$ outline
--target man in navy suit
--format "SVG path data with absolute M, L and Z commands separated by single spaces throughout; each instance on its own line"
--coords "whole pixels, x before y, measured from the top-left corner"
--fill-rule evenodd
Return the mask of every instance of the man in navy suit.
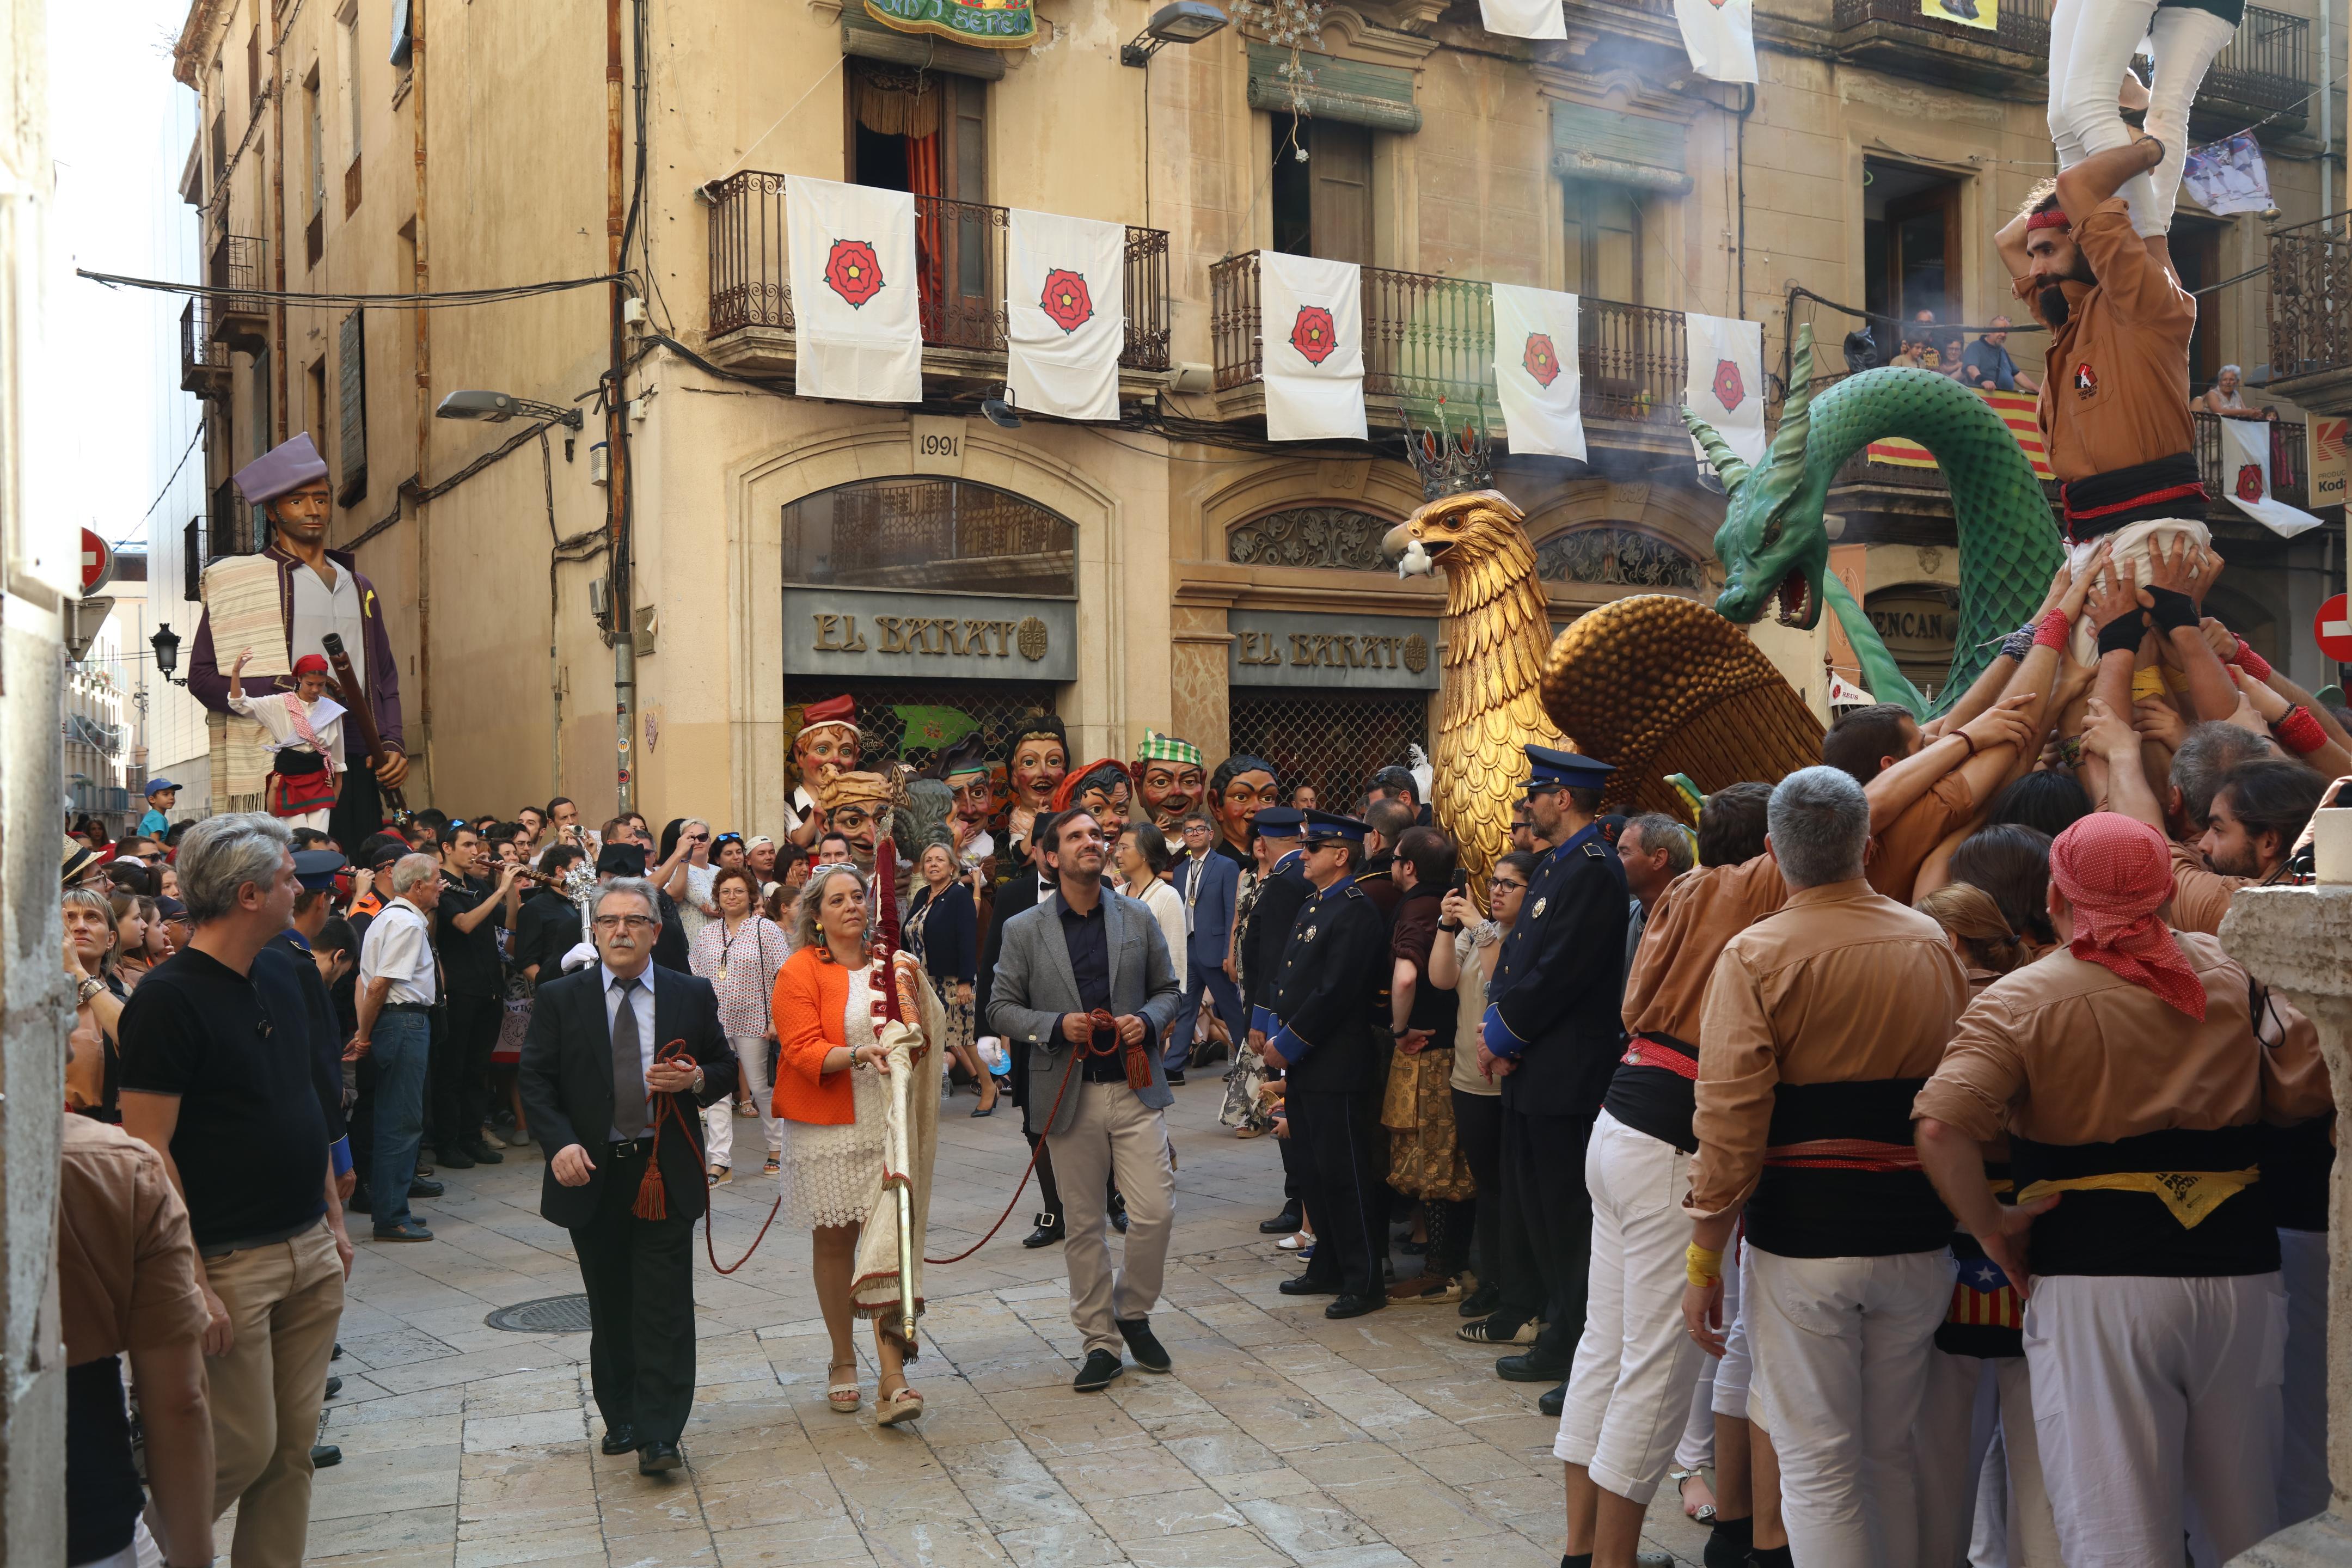
M 1215 852 L 1214 825 L 1205 814 L 1188 815 L 1181 826 L 1188 858 L 1173 868 L 1173 886 L 1184 902 L 1186 940 L 1184 990 L 1163 1058 L 1163 1068 L 1170 1083 L 1182 1085 L 1188 1061 L 1212 1059 L 1193 1044 L 1193 1032 L 1203 995 L 1211 996 L 1226 1025 L 1229 1041 L 1239 1042 L 1246 1032 L 1248 1016 L 1228 968 L 1240 871 L 1233 860 Z
M 590 1307 L 592 1389 L 606 1426 L 602 1447 L 606 1456 L 637 1450 L 640 1473 L 652 1476 L 682 1464 L 678 1440 L 693 1398 L 695 1337 L 691 1244 L 694 1223 L 707 1209 L 701 1109 L 730 1098 L 738 1071 L 709 981 L 651 964 L 661 924 L 654 886 L 641 878 L 617 878 L 598 894 L 592 931 L 601 962 L 540 984 L 520 1064 L 520 1092 L 535 1140 L 551 1153 L 542 1189 L 541 1215 L 572 1234 Z M 658 1220 L 635 1215 L 649 1159 L 657 1159 L 667 1212 Z M 669 1042 L 682 1042 L 688 1061 L 656 1061 L 656 1052 Z

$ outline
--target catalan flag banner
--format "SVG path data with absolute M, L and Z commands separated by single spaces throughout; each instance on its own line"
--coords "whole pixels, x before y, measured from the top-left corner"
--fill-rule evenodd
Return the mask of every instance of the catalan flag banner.
M 2033 394 L 1979 390 L 1979 394 L 2010 428 L 2031 464 L 2037 479 L 2047 480 L 2054 479 L 2038 418 L 2038 399 Z M 1872 442 L 1866 452 L 1869 462 L 1900 467 L 1936 468 L 1936 460 L 1921 444 L 1906 438 L 1892 437 Z
M 1956 1270 L 1955 1284 L 1946 1320 L 1937 1331 L 1934 1342 L 1948 1354 L 1986 1357 L 2021 1355 L 2022 1303 L 2007 1275 L 1968 1238 L 1958 1237 L 1954 1246 Z

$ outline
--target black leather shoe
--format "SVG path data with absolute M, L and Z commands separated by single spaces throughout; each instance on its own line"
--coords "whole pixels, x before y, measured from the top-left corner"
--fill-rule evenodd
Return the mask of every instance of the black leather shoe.
M 462 1152 L 477 1165 L 496 1165 L 503 1163 L 503 1154 L 489 1148 L 486 1141 L 478 1138 L 463 1145 Z
M 1129 1226 L 1129 1218 L 1124 1205 L 1109 1213 L 1109 1221 L 1112 1226 L 1118 1233 L 1124 1235 L 1128 1232 Z
M 1567 1385 L 1563 1383 L 1539 1396 L 1538 1403 L 1539 1412 L 1544 1415 L 1557 1418 L 1562 1414 Z
M 638 1447 L 638 1440 L 631 1425 L 624 1424 L 608 1429 L 601 1441 L 601 1451 L 607 1456 L 617 1456 L 633 1451 Z
M 1147 1372 L 1164 1373 L 1171 1371 L 1172 1363 L 1167 1352 L 1151 1331 L 1148 1318 L 1129 1321 L 1118 1320 L 1117 1326 L 1136 1364 Z
M 1257 1227 L 1260 1234 L 1284 1236 L 1295 1234 L 1299 1230 L 1302 1219 L 1302 1210 L 1297 1205 L 1289 1205 L 1276 1216 L 1261 1222 Z
M 1088 1352 L 1072 1384 L 1074 1391 L 1081 1393 L 1096 1393 L 1103 1391 L 1111 1382 L 1124 1373 L 1124 1364 L 1118 1356 L 1108 1351 L 1096 1350 Z
M 1290 1296 L 1339 1295 L 1338 1287 L 1314 1279 L 1311 1276 L 1304 1275 L 1282 1280 L 1277 1287 L 1278 1292 Z
M 331 1375 L 326 1381 L 325 1389 L 325 1398 L 331 1399 L 338 1397 L 341 1390 L 343 1380 L 339 1376 Z
M 1381 1291 L 1369 1294 L 1339 1294 L 1323 1310 L 1326 1319 L 1339 1320 L 1362 1316 L 1383 1309 L 1387 1304 L 1386 1295 Z
M 1038 1248 L 1056 1244 L 1066 1237 L 1061 1215 L 1048 1212 L 1035 1215 L 1034 1229 L 1021 1244 L 1027 1248 Z
M 639 1449 L 639 1471 L 641 1475 L 650 1476 L 676 1469 L 684 1463 L 679 1445 L 673 1441 L 654 1440 L 642 1445 Z
M 436 1156 L 439 1165 L 451 1169 L 471 1169 L 478 1162 L 463 1148 L 453 1144 L 447 1147 L 436 1149 Z
M 322 1443 L 314 1445 L 310 1452 L 310 1458 L 315 1469 L 334 1467 L 341 1462 L 342 1455 L 339 1446 Z
M 1499 1286 L 1483 1283 L 1462 1301 L 1458 1310 L 1461 1317 L 1467 1319 L 1484 1318 L 1491 1315 L 1501 1303 L 1501 1293 Z
M 438 1181 L 421 1178 L 412 1179 L 408 1195 L 412 1198 L 429 1198 L 443 1195 L 445 1189 L 444 1184 Z
M 1185 1073 L 1181 1070 L 1164 1073 L 1165 1081 L 1169 1087 L 1183 1087 L 1186 1081 Z
M 1550 1365 L 1538 1361 L 1529 1352 L 1500 1357 L 1495 1363 L 1496 1374 L 1504 1381 L 1528 1383 L 1563 1383 L 1569 1373 L 1569 1368 Z

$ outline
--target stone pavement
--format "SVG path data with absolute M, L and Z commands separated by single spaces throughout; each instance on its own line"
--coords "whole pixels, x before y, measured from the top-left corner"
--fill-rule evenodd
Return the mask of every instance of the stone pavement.
M 778 1229 L 733 1277 L 698 1263 L 698 1386 L 683 1471 L 655 1480 L 597 1453 L 583 1332 L 537 1336 L 486 1327 L 494 1308 L 580 1289 L 566 1234 L 537 1216 L 541 1151 L 509 1150 L 504 1165 L 442 1173 L 447 1194 L 415 1205 L 437 1234 L 433 1245 L 359 1246 L 326 1435 L 345 1458 L 316 1478 L 309 1561 L 318 1568 L 473 1568 L 542 1563 L 643 1568 L 842 1563 L 1210 1568 L 1551 1567 L 1559 1554 L 1561 1479 L 1534 1387 L 1496 1381 L 1489 1354 L 1457 1342 L 1452 1308 L 1396 1309 L 1340 1323 L 1275 1289 L 1295 1268 L 1255 1227 L 1279 1206 L 1278 1157 L 1271 1140 L 1237 1140 L 1214 1121 L 1222 1086 L 1197 1075 L 1170 1115 L 1179 1169 L 1178 1226 L 1155 1329 L 1176 1362 L 1172 1376 L 1129 1372 L 1098 1397 L 1068 1390 L 1079 1342 L 1068 1321 L 1060 1249 L 1023 1250 L 1034 1191 L 995 1240 L 966 1263 L 927 1269 L 925 1341 L 913 1371 L 930 1414 L 892 1432 L 825 1407 L 826 1341 L 808 1281 L 806 1237 Z M 972 1245 L 1002 1208 L 1028 1158 L 1012 1107 L 976 1121 L 963 1095 L 944 1105 L 929 1251 L 943 1256 Z M 749 1245 L 773 1195 L 759 1174 L 759 1124 L 739 1119 L 736 1151 L 751 1172 L 717 1194 L 717 1251 L 730 1263 Z M 1703 1538 L 1664 1489 L 1651 1515 L 1652 1546 L 1695 1564 Z M 870 1336 L 861 1336 L 864 1390 L 874 1392 Z

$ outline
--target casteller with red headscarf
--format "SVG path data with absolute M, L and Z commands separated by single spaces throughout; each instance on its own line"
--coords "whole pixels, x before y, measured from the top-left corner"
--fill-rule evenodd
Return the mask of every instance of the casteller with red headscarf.
M 2098 964 L 2150 991 L 2175 1008 L 2201 1022 L 2206 1016 L 2207 992 L 2158 912 L 2173 891 L 2170 853 L 2162 837 L 2151 826 L 2118 813 L 2103 811 L 2078 819 L 2053 842 L 2050 859 L 2052 880 L 2073 911 L 2070 949 L 2075 957 Z

